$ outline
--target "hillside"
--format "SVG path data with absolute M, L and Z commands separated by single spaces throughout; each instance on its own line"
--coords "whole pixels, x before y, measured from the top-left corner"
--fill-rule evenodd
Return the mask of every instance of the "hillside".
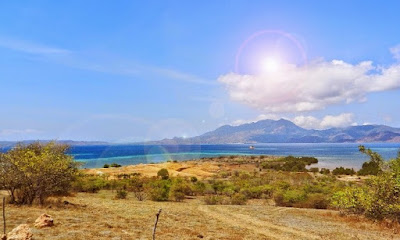
M 344 128 L 333 128 L 322 130 L 306 129 L 302 128 L 287 120 L 281 119 L 279 120 L 262 120 L 257 122 L 244 124 L 237 126 L 225 125 L 220 127 L 215 130 L 196 137 L 185 139 L 181 138 L 165 139 L 161 141 L 153 142 L 160 144 L 217 144 L 240 143 L 333 143 L 356 142 L 400 142 L 400 128 L 395 128 L 383 125 L 372 125 L 352 126 Z

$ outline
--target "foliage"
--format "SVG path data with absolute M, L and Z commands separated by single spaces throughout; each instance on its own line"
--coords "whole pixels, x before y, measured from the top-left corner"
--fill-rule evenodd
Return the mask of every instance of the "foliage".
M 320 173 L 325 175 L 330 174 L 330 170 L 325 168 L 321 168 Z
M 188 182 L 181 178 L 177 178 L 173 180 L 170 190 L 170 198 L 171 198 L 176 201 L 181 201 L 184 199 L 185 195 L 192 195 L 193 193 L 192 189 Z
M 115 167 L 116 168 L 121 167 L 121 165 L 116 163 L 113 163 L 109 166 L 111 167 Z
M 234 193 L 230 199 L 230 204 L 235 205 L 245 205 L 247 201 L 247 197 L 243 194 L 239 193 L 235 193 L 235 195 Z
M 286 157 L 281 158 L 276 162 L 264 162 L 261 164 L 262 168 L 266 169 L 279 170 L 293 172 L 307 172 L 306 166 L 313 164 L 318 163 L 318 159 L 317 159 L 313 157 L 300 157 L 288 156 Z
M 11 202 L 16 202 L 22 204 L 31 204 L 37 199 L 41 205 L 48 197 L 54 195 L 66 194 L 71 188 L 71 183 L 75 178 L 78 172 L 78 163 L 74 161 L 72 157 L 66 154 L 69 147 L 66 145 L 57 144 L 53 141 L 46 144 L 42 144 L 37 142 L 28 145 L 18 144 L 12 149 L 6 153 L 0 155 L 0 188 L 7 189 L 11 197 Z
M 105 187 L 109 186 L 108 182 L 101 176 L 85 175 L 81 175 L 76 178 L 72 185 L 73 190 L 80 192 L 85 192 L 96 193 L 102 189 L 107 188 Z
M 372 151 L 371 149 L 367 149 L 362 145 L 359 146 L 359 151 L 369 156 L 370 158 L 369 162 L 364 162 L 361 169 L 356 173 L 359 175 L 378 175 L 381 171 L 382 173 L 382 167 L 384 162 L 382 157 L 377 153 Z
M 156 179 L 158 180 L 151 181 L 145 184 L 145 190 L 152 201 L 167 201 L 169 198 L 169 193 L 171 185 L 171 181 L 170 180 Z
M 380 220 L 385 219 L 389 219 L 397 221 L 400 221 L 400 155 L 395 159 L 390 161 L 388 165 L 389 167 L 387 170 L 378 172 L 377 176 L 373 176 L 367 180 L 365 184 L 360 186 L 352 186 L 335 193 L 332 198 L 332 205 L 344 212 L 363 214 L 368 218 Z M 378 163 L 380 167 L 384 163 L 379 154 L 366 150 L 360 145 L 360 151 L 368 153 L 371 157 L 370 163 Z
M 354 175 L 355 173 L 354 169 L 353 168 L 349 169 L 351 168 L 338 167 L 336 168 L 332 171 L 333 176 L 334 175 Z
M 164 180 L 167 180 L 169 177 L 169 173 L 167 169 L 163 168 L 161 169 L 157 172 L 157 176 Z
M 109 164 L 105 164 L 104 163 L 103 168 L 109 168 L 111 166 Z

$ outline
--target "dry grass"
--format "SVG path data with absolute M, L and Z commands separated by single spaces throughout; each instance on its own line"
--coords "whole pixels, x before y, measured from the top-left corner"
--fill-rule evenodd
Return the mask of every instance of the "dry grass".
M 19 224 L 26 223 L 33 227 L 33 223 L 38 216 L 45 212 L 53 216 L 55 223 L 55 227 L 42 229 L 33 229 L 35 238 L 52 240 L 59 239 L 115 239 L 150 239 L 156 213 L 159 208 L 163 208 L 157 231 L 157 239 L 199 239 L 199 235 L 206 239 L 229 239 L 233 240 L 242 239 L 399 239 L 399 235 L 395 234 L 389 229 L 362 219 L 352 222 L 338 216 L 337 212 L 326 210 L 302 209 L 275 207 L 256 201 L 244 206 L 230 206 L 226 205 L 210 206 L 204 205 L 200 199 L 187 199 L 183 202 L 168 202 L 136 201 L 131 194 L 124 200 L 113 200 L 115 192 L 107 191 L 102 191 L 97 194 L 80 193 L 75 196 L 67 197 L 61 200 L 50 203 L 45 207 L 33 206 L 19 206 L 7 205 L 8 231 Z M 63 204 L 64 199 L 74 204 Z

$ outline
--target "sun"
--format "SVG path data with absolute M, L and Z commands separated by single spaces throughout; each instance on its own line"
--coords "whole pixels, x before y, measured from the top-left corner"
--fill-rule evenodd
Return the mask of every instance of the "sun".
M 278 59 L 274 58 L 265 58 L 261 63 L 261 67 L 262 71 L 267 73 L 271 73 L 279 71 L 280 67 L 280 63 Z

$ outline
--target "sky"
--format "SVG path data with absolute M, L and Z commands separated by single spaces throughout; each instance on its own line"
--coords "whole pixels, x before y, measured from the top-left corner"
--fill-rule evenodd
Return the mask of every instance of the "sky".
M 288 119 L 302 127 L 320 129 L 368 124 L 383 124 L 400 128 L 400 28 L 399 1 L 237 1 L 70 1 L 0 1 L 0 140 L 16 141 L 29 139 L 88 140 L 119 142 L 136 142 L 166 138 L 196 136 L 226 124 L 236 125 L 264 119 Z

